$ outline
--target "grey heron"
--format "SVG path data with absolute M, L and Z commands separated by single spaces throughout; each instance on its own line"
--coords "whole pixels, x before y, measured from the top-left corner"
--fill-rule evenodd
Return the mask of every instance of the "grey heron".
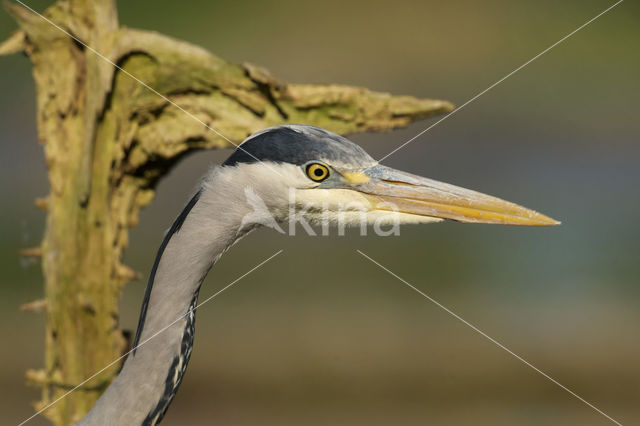
M 251 136 L 240 145 L 222 165 L 212 169 L 167 233 L 159 249 L 151 272 L 143 302 L 133 351 L 128 356 L 119 374 L 80 423 L 84 425 L 155 425 L 161 421 L 183 378 L 191 354 L 194 336 L 195 310 L 200 286 L 211 267 L 233 243 L 266 221 L 261 215 L 271 215 L 275 222 L 285 222 L 290 218 L 292 202 L 302 208 L 303 215 L 312 222 L 345 220 L 347 224 L 372 223 L 427 223 L 446 219 L 463 222 L 523 225 L 554 225 L 558 222 L 544 215 L 501 199 L 400 171 L 379 164 L 360 147 L 346 138 L 316 127 L 300 125 L 286 125 L 266 129 Z M 247 200 L 247 188 L 263 202 L 266 209 L 258 215 Z M 182 318 L 155 338 L 147 340 L 177 319 Z

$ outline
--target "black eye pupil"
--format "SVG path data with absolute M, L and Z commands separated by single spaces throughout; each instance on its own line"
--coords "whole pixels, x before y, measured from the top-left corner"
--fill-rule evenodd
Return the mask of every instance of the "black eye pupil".
M 316 182 L 321 182 L 329 176 L 329 171 L 327 167 L 317 163 L 310 163 L 306 168 L 306 173 L 309 178 Z

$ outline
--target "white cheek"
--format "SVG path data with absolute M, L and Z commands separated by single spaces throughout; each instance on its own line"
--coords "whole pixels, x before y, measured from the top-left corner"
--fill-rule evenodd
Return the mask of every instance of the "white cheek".
M 307 208 L 327 210 L 332 210 L 340 212 L 349 211 L 371 211 L 373 207 L 367 198 L 356 191 L 345 189 L 322 189 L 316 188 L 311 190 L 301 189 L 293 191 L 292 196 L 295 205 L 301 208 Z

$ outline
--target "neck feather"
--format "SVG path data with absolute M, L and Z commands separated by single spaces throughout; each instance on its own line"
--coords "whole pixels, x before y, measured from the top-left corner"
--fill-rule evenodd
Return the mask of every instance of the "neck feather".
M 79 424 L 85 425 L 104 424 L 106 420 L 110 425 L 155 425 L 161 420 L 176 392 L 184 374 L 190 357 L 193 342 L 195 319 L 195 308 L 201 284 L 210 268 L 218 259 L 239 237 L 243 212 L 227 213 L 228 195 L 215 189 L 216 185 L 210 179 L 190 201 L 169 230 L 158 252 L 150 277 L 142 307 L 134 347 L 118 376 Z

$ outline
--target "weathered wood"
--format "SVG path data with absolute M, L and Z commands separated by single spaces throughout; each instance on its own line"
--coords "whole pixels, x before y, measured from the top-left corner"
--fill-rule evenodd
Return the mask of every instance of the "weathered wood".
M 313 124 L 344 134 L 362 131 L 382 131 L 402 126 L 423 117 L 452 110 L 450 102 L 372 92 L 363 88 L 334 85 L 299 85 L 280 82 L 263 69 L 250 64 L 234 65 L 200 48 L 156 33 L 119 27 L 114 0 L 61 0 L 46 10 L 46 17 L 166 97 L 160 97 L 31 11 L 11 3 L 6 6 L 21 28 L 0 46 L 0 55 L 24 51 L 32 61 L 37 93 L 37 121 L 39 138 L 44 146 L 51 190 L 46 200 L 37 203 L 47 210 L 46 229 L 41 248 L 45 285 L 45 300 L 36 304 L 47 314 L 45 369 L 28 372 L 28 381 L 43 388 L 42 400 L 35 407 L 42 408 L 123 354 L 128 344 L 118 326 L 118 301 L 123 284 L 139 275 L 121 263 L 122 252 L 128 243 L 128 229 L 137 224 L 139 210 L 152 201 L 155 183 L 185 154 L 195 149 L 229 147 L 230 143 L 197 120 L 201 120 L 237 144 L 260 128 L 287 122 Z M 85 414 L 117 372 L 117 366 L 103 372 L 43 413 L 57 425 L 72 424 Z M 171 104 L 167 98 L 193 115 L 195 119 Z

